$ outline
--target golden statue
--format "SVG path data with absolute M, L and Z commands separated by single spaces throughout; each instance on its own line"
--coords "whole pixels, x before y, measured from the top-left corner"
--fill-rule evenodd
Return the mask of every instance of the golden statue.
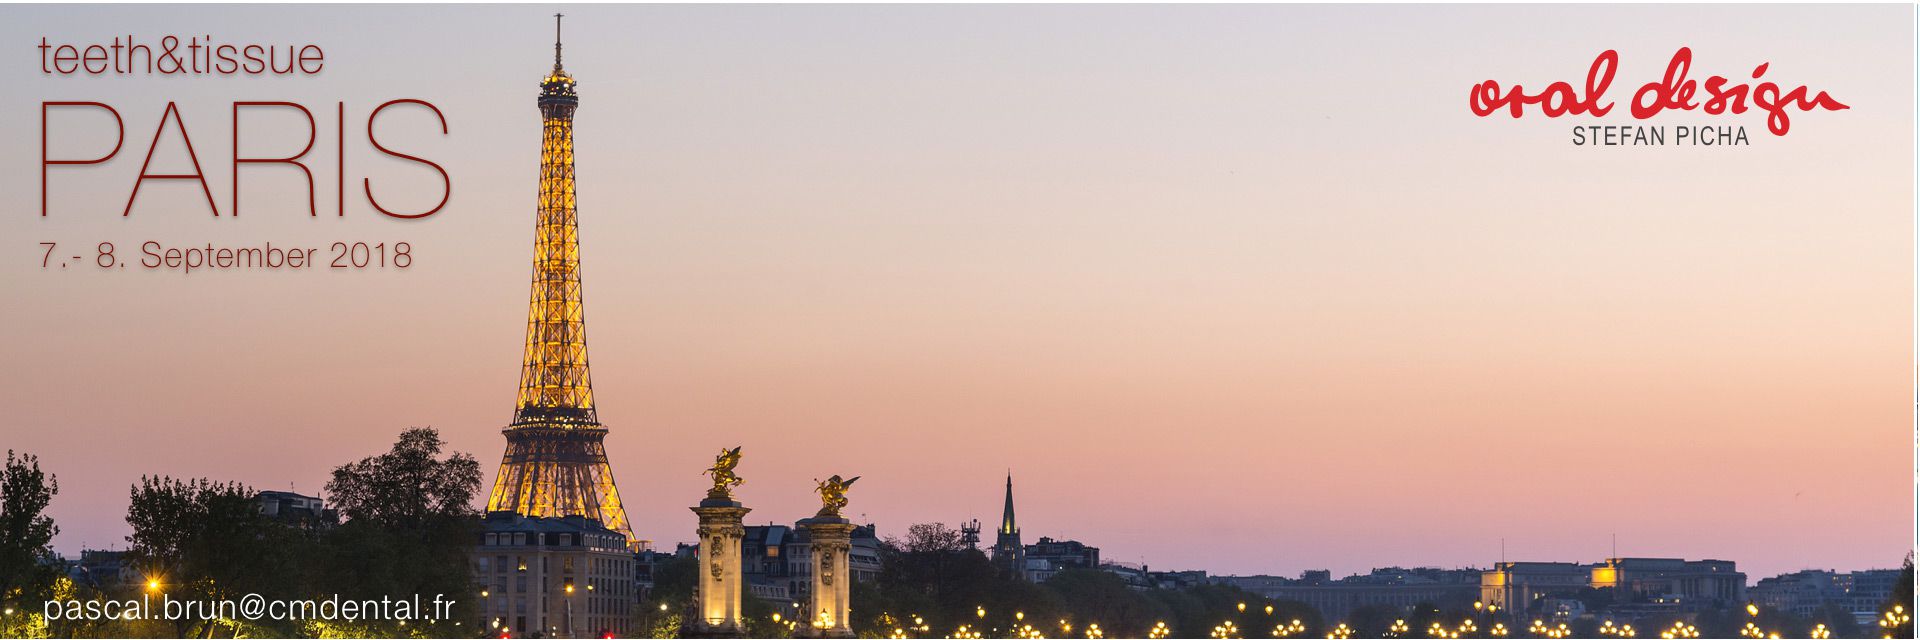
M 815 517 L 832 518 L 841 517 L 840 510 L 848 504 L 845 494 L 847 490 L 859 477 L 843 480 L 837 474 L 824 481 L 816 480 L 817 485 L 816 492 L 821 496 L 823 507 Z
M 702 474 L 712 476 L 713 486 L 709 491 L 708 498 L 715 499 L 730 500 L 732 496 L 732 489 L 745 481 L 733 472 L 741 458 L 741 447 L 735 447 L 730 450 L 723 450 L 716 458 L 715 465 Z

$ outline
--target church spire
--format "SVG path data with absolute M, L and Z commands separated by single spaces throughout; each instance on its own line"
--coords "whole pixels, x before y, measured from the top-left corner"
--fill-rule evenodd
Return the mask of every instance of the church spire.
M 992 552 L 992 560 L 1003 575 L 1020 580 L 1029 579 L 1026 571 L 1025 550 L 1015 516 L 1011 475 L 1010 470 L 1007 477 L 1003 520 L 996 534 L 996 540 Z
M 1017 534 L 1019 530 L 1016 522 L 1013 495 L 1013 490 L 1010 471 L 1007 476 L 1003 517 L 1003 522 L 999 531 L 1004 534 Z

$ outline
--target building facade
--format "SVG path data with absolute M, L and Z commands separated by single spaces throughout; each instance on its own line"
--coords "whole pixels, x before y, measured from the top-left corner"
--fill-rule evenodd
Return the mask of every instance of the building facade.
M 1037 583 L 1044 582 L 1060 571 L 1071 569 L 1098 569 L 1101 565 L 1099 549 L 1074 540 L 1058 540 L 1042 536 L 1036 544 L 1026 546 L 1024 550 L 1025 579 Z
M 338 525 L 338 515 L 332 510 L 326 508 L 323 500 L 317 497 L 282 491 L 261 491 L 255 496 L 255 501 L 263 513 L 269 517 L 304 528 L 328 527 Z
M 1882 607 L 1890 600 L 1901 571 L 1897 569 L 1877 569 L 1844 573 L 1827 570 L 1806 570 L 1761 579 L 1747 591 L 1752 602 L 1760 606 L 1800 616 L 1813 616 L 1831 607 L 1836 607 L 1852 615 L 1857 623 L 1870 626 L 1876 623 Z
M 635 559 L 624 536 L 580 515 L 551 518 L 528 517 L 510 512 L 488 513 L 472 555 L 474 582 L 480 589 L 481 626 L 493 634 L 517 637 L 600 637 L 632 633 L 632 608 L 637 597 Z
M 1688 560 L 1669 558 L 1609 558 L 1591 568 L 1590 587 L 1597 589 L 1611 588 L 1615 602 L 1637 602 L 1654 601 L 1679 605 L 1682 609 L 1713 608 L 1743 606 L 1746 602 L 1746 576 L 1736 570 L 1734 562 L 1717 560 Z
M 1738 571 L 1734 562 L 1718 560 L 1688 560 L 1673 558 L 1609 558 L 1599 563 L 1503 562 L 1481 574 L 1480 600 L 1519 615 L 1547 605 L 1551 600 L 1575 599 L 1589 590 L 1609 590 L 1614 609 L 1627 610 L 1694 611 L 1745 605 L 1747 599 L 1745 574 Z
M 809 531 L 798 523 L 793 526 L 770 524 L 747 526 L 741 545 L 743 578 L 750 593 L 778 607 L 801 609 L 808 603 L 813 565 L 810 561 L 812 549 Z M 880 545 L 874 524 L 857 526 L 850 534 L 849 571 L 856 582 L 869 582 L 877 579 L 881 570 Z
M 1392 567 L 1374 569 L 1370 573 L 1333 580 L 1327 571 L 1306 571 L 1298 579 L 1270 576 L 1224 576 L 1214 578 L 1215 582 L 1237 586 L 1246 591 L 1273 599 L 1297 601 L 1313 607 L 1327 620 L 1339 620 L 1364 607 L 1380 608 L 1402 615 L 1422 603 L 1445 608 L 1462 607 L 1472 602 L 1478 591 L 1480 571 L 1476 569 L 1405 568 Z
M 1485 604 L 1516 615 L 1522 614 L 1546 599 L 1575 596 L 1588 587 L 1592 578 L 1591 566 L 1578 563 L 1552 562 L 1499 562 L 1492 568 L 1481 573 L 1480 600 Z

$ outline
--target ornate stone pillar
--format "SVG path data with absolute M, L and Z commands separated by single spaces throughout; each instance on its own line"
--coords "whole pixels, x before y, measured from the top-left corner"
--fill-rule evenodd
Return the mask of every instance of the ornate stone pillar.
M 849 569 L 850 534 L 856 527 L 849 520 L 836 516 L 819 516 L 804 521 L 810 536 L 812 614 L 811 629 L 813 637 L 836 638 L 850 638 L 855 636 L 850 624 L 850 585 L 853 578 Z
M 742 607 L 743 590 L 741 545 L 744 537 L 743 518 L 750 510 L 736 501 L 708 498 L 692 509 L 699 518 L 698 534 L 700 538 L 698 596 L 697 618 L 691 626 L 699 635 L 709 637 L 740 637 L 745 635 Z
M 744 637 L 746 633 L 743 617 L 743 594 L 746 588 L 742 578 L 742 545 L 745 531 L 741 520 L 750 510 L 732 498 L 732 490 L 744 481 L 733 472 L 741 458 L 740 447 L 720 452 L 713 467 L 704 472 L 713 479 L 713 487 L 699 505 L 690 509 L 698 516 L 698 533 L 700 541 L 696 618 L 683 623 L 683 630 L 695 637 Z

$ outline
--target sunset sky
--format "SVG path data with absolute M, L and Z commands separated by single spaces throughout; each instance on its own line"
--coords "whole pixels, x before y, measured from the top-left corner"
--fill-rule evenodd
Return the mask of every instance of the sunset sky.
M 1574 6 L 587 6 L 567 9 L 566 68 L 579 79 L 578 162 L 589 346 L 609 454 L 635 531 L 662 546 L 692 540 L 703 470 L 720 447 L 743 446 L 749 524 L 789 523 L 818 509 L 812 478 L 859 474 L 847 515 L 898 536 L 911 523 L 997 519 L 1004 473 L 1013 472 L 1024 537 L 1079 538 L 1111 560 L 1230 574 L 1362 571 L 1375 566 L 1486 566 L 1506 558 L 1589 562 L 1619 554 L 1736 560 L 1752 580 L 1793 569 L 1896 567 L 1913 544 L 1913 20 L 1912 7 Z M 144 474 L 203 477 L 316 494 L 334 466 L 384 451 L 404 427 L 433 426 L 493 475 L 512 413 L 525 329 L 539 145 L 537 83 L 551 65 L 552 6 L 219 7 L 0 7 L 0 135 L 1 251 L 0 447 L 35 453 L 58 479 L 56 549 L 125 547 L 127 491 Z M 1623 103 L 1683 45 L 1694 50 L 1693 76 L 1744 79 L 1763 61 L 1770 81 L 1828 91 L 1850 110 L 1795 114 L 1788 136 L 1767 134 L 1764 115 L 1663 114 L 1648 125 L 1745 125 L 1750 147 L 1574 147 L 1573 124 L 1632 124 Z M 213 219 L 192 183 L 148 182 L 129 218 L 119 216 L 167 101 L 177 102 L 221 210 L 231 207 L 231 101 L 294 100 L 321 116 L 314 160 L 322 217 L 310 220 L 297 171 L 246 167 L 242 217 Z M 323 46 L 328 66 L 317 78 L 56 77 L 39 74 L 38 42 L 104 43 L 123 35 Z M 369 272 L 179 273 L 40 267 L 43 241 L 87 255 L 104 240 L 130 260 L 147 239 L 180 246 L 410 242 L 412 267 Z M 1467 92 L 1478 81 L 1580 84 L 1595 55 L 1620 51 L 1615 114 L 1600 120 L 1474 118 Z M 53 169 L 51 216 L 37 215 L 40 101 L 108 101 L 125 117 L 126 147 L 107 165 Z M 435 173 L 379 156 L 365 140 L 367 112 L 397 97 L 430 100 L 447 116 L 449 135 L 418 109 L 382 114 L 381 142 L 444 164 L 454 184 L 448 209 L 422 221 L 384 219 L 359 195 L 364 177 L 390 206 L 429 207 L 441 194 Z M 80 158 L 112 147 L 111 120 L 77 111 L 56 120 L 52 152 Z M 248 112 L 246 145 L 260 154 L 304 143 L 297 118 Z M 348 214 L 334 218 L 334 103 L 345 102 Z M 188 166 L 172 130 L 155 155 L 155 170 Z

